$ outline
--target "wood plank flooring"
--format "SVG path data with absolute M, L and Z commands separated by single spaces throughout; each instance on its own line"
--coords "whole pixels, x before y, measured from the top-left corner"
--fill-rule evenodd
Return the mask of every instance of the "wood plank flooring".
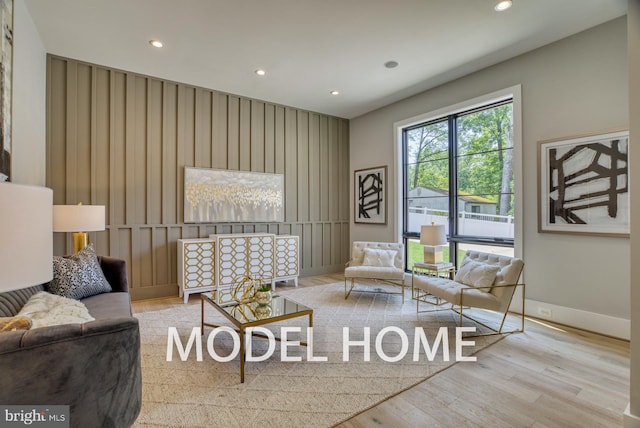
M 391 427 L 542 427 L 622 427 L 622 414 L 629 400 L 629 342 L 535 320 L 527 320 L 525 332 L 508 336 L 497 343 L 479 352 L 475 363 L 458 363 L 413 387 L 338 425 L 341 428 Z M 134 302 L 133 309 L 135 313 L 158 310 L 184 303 L 176 297 Z M 342 280 L 342 274 L 300 278 L 300 287 L 320 286 Z M 198 296 L 192 296 L 188 304 L 199 304 Z

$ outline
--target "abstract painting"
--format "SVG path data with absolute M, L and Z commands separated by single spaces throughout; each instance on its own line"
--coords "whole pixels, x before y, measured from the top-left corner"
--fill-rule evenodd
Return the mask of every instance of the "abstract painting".
M 185 167 L 184 184 L 184 223 L 271 222 L 284 222 L 284 176 L 279 174 Z
M 629 135 L 628 130 L 566 139 L 544 141 L 539 143 L 539 232 L 572 233 L 611 236 L 628 236 L 630 223 L 629 206 L 629 172 L 628 165 Z
M 387 211 L 386 180 L 387 166 L 380 166 L 380 167 L 358 170 L 354 171 L 355 199 L 355 223 L 386 224 L 387 220 Z
M 0 55 L 0 182 L 9 181 L 11 174 L 11 133 L 12 77 L 13 35 L 13 0 L 0 0 L 0 23 L 1 27 Z

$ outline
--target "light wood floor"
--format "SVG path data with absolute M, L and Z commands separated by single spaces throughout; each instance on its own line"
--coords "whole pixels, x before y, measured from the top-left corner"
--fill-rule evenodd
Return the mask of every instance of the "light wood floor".
M 459 363 L 339 425 L 340 428 L 383 427 L 536 427 L 622 427 L 622 414 L 629 400 L 629 343 L 583 331 L 528 319 L 525 333 L 510 335 L 493 345 L 479 352 L 475 363 Z M 174 297 L 132 303 L 134 312 L 152 311 L 183 304 L 181 299 Z M 343 280 L 341 274 L 300 278 L 300 287 L 321 285 Z M 192 296 L 188 304 L 200 304 L 196 296 Z

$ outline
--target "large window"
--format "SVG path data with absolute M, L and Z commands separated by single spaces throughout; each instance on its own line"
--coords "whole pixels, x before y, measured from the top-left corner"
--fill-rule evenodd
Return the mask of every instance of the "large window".
M 404 188 L 403 203 L 404 209 L 403 236 L 407 253 L 407 268 L 411 269 L 414 263 L 423 259 L 423 248 L 419 243 L 420 226 L 427 224 L 444 224 L 451 245 L 444 248 L 444 259 L 458 264 L 468 248 L 474 248 L 483 251 L 513 255 L 514 229 L 513 106 L 511 99 L 479 108 L 450 115 L 403 129 L 403 164 Z

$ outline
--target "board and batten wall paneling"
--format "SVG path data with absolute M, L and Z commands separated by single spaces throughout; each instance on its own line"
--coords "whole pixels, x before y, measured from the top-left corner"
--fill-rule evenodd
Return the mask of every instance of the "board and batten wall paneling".
M 107 231 L 90 233 L 97 253 L 125 259 L 128 263 L 132 298 L 136 300 L 177 295 L 177 239 L 203 237 L 213 233 L 240 233 L 263 232 L 300 235 L 300 261 L 302 276 L 340 271 L 349 257 L 349 124 L 347 120 L 109 68 L 50 55 L 47 59 L 47 185 L 54 190 L 54 204 L 98 204 L 106 206 Z M 183 224 L 183 175 L 185 166 L 277 173 L 285 175 L 285 222 L 269 224 Z M 55 233 L 54 252 L 59 255 L 72 252 L 70 234 Z

